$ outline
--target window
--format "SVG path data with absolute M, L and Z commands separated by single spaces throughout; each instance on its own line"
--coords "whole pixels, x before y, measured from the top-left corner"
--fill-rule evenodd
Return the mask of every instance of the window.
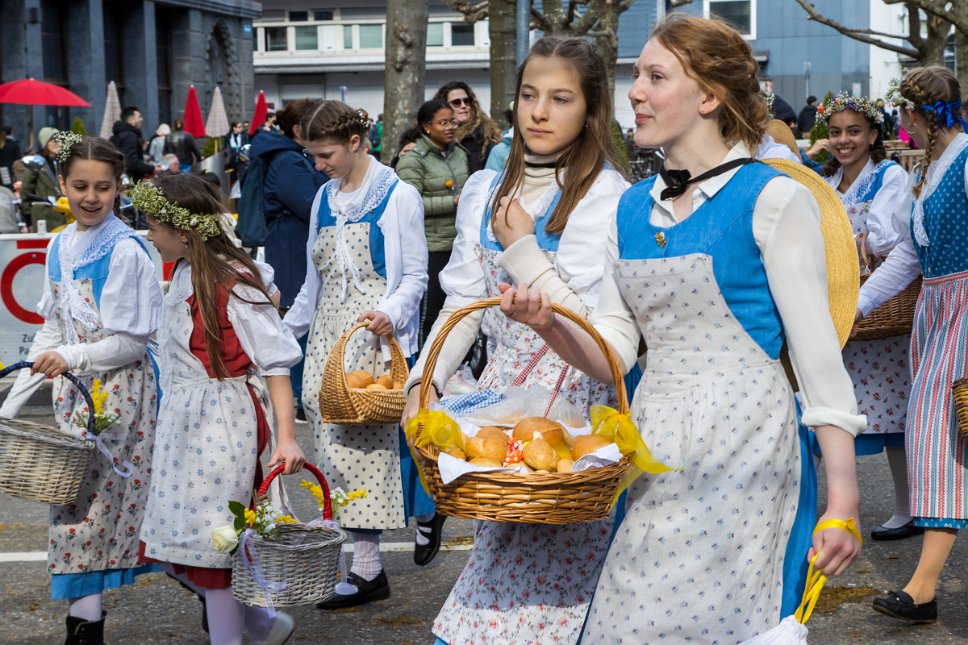
M 719 17 L 733 26 L 745 37 L 755 38 L 755 0 L 706 0 L 706 15 Z
M 444 43 L 443 38 L 443 23 L 436 22 L 438 23 L 429 23 L 427 29 L 427 47 L 442 47 Z
M 451 23 L 451 47 L 474 46 L 474 26 L 464 23 Z
M 378 24 L 359 25 L 359 49 L 383 49 L 383 26 Z
M 265 27 L 266 51 L 270 52 L 279 51 L 288 51 L 287 27 Z
M 309 20 L 309 11 L 289 11 L 288 14 L 289 20 L 292 22 L 305 22 Z
M 314 10 L 314 20 L 319 21 L 332 21 L 334 18 L 334 12 L 331 10 Z
M 317 26 L 296 26 L 294 30 L 295 49 L 301 51 L 318 49 Z
M 343 30 L 344 49 L 349 50 L 354 49 L 353 34 L 353 29 L 351 25 L 344 25 Z

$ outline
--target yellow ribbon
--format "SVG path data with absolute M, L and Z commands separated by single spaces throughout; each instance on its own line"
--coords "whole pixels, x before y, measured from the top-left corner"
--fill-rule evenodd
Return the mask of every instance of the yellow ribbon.
M 794 615 L 799 624 L 806 624 L 812 613 L 819 599 L 820 594 L 828 578 L 821 570 L 815 570 L 814 565 L 820 553 L 817 553 L 811 561 L 809 566 L 802 600 Z M 862 544 L 863 540 L 854 518 L 843 520 L 834 518 L 826 520 L 817 524 L 813 532 L 814 534 L 827 529 L 834 528 L 847 531 Z
M 632 459 L 633 463 L 639 471 L 651 474 L 661 474 L 675 469 L 665 465 L 653 457 L 652 453 L 643 440 L 640 433 L 628 414 L 621 414 L 613 408 L 602 405 L 595 405 L 590 408 L 592 431 L 602 436 L 616 444 L 623 455 L 627 455 Z
M 424 490 L 432 497 L 420 459 L 416 453 L 415 448 L 424 447 L 432 444 L 438 446 L 441 451 L 457 448 L 463 450 L 463 436 L 457 423 L 443 411 L 436 410 L 420 409 L 417 415 L 408 420 L 404 426 L 404 432 L 407 438 L 413 460 L 417 467 L 417 471 Z M 423 426 L 418 436 L 418 429 Z

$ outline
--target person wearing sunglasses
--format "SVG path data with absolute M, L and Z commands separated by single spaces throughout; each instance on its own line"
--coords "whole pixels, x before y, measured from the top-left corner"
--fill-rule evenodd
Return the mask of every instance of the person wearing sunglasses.
M 467 152 L 469 170 L 471 174 L 484 168 L 490 148 L 501 141 L 501 131 L 498 125 L 482 110 L 472 89 L 463 81 L 452 81 L 442 86 L 433 98 L 445 102 L 453 109 L 458 125 L 456 140 Z

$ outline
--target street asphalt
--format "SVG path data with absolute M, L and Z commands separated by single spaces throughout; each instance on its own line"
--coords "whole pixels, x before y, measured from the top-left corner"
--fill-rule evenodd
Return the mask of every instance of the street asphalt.
M 917 642 L 923 644 L 968 643 L 968 542 L 964 537 L 956 545 L 943 574 L 939 597 L 940 620 L 937 624 L 911 627 L 873 612 L 869 601 L 886 590 L 901 588 L 914 569 L 920 550 L 920 537 L 896 542 L 866 541 L 862 557 L 846 575 L 829 581 L 809 625 L 811 644 L 880 643 L 887 645 Z M 311 606 L 286 609 L 297 621 L 291 644 L 362 645 L 389 643 L 430 645 L 432 623 L 467 558 L 472 538 L 472 521 L 450 519 L 444 527 L 444 549 L 428 567 L 417 567 L 412 560 L 413 529 L 387 531 L 383 541 L 393 549 L 382 556 L 392 591 L 390 599 L 355 608 L 326 613 Z M 65 603 L 50 601 L 45 562 L 47 507 L 0 494 L 0 643 L 31 645 L 63 642 Z M 151 643 L 182 645 L 207 642 L 200 625 L 201 606 L 194 596 L 160 574 L 144 576 L 135 585 L 106 593 L 105 607 L 108 612 L 105 639 L 109 645 Z M 886 460 L 880 455 L 859 460 L 863 506 L 862 523 L 864 534 L 889 516 L 893 498 Z M 298 486 L 289 485 L 298 517 L 312 519 L 312 502 Z M 50 422 L 46 407 L 31 407 L 24 411 L 39 422 Z M 311 445 L 311 433 L 304 423 L 296 431 L 304 446 Z

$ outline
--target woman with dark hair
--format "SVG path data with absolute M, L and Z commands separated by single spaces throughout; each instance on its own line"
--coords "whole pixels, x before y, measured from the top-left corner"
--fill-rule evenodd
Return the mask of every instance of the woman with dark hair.
M 873 262 L 885 258 L 901 239 L 892 221 L 898 205 L 910 202 L 907 173 L 895 162 L 887 160 L 881 130 L 883 115 L 869 99 L 841 94 L 826 101 L 818 108 L 816 118 L 819 123 L 827 123 L 829 130 L 828 146 L 831 156 L 823 171 L 829 184 L 836 190 L 847 212 L 853 227 L 862 261 L 861 272 L 866 275 L 873 267 Z M 857 437 L 855 448 L 858 456 L 886 452 L 894 484 L 894 513 L 888 520 L 870 533 L 874 540 L 894 540 L 924 532 L 912 523 L 904 448 L 904 431 L 908 400 L 911 389 L 909 355 L 910 333 L 874 340 L 849 340 L 843 351 L 844 362 L 853 382 L 860 412 L 868 417 L 868 427 Z
M 414 186 L 421 195 L 424 205 L 424 227 L 428 246 L 429 258 L 428 270 L 429 278 L 428 288 L 422 303 L 420 337 L 422 345 L 446 297 L 441 288 L 438 275 L 448 262 L 456 233 L 455 220 L 460 194 L 469 175 L 467 156 L 463 148 L 455 143 L 457 125 L 453 110 L 444 102 L 434 99 L 420 106 L 417 116 L 417 125 L 408 137 L 416 143 L 415 148 L 399 160 L 396 170 L 400 179 Z
M 455 140 L 467 151 L 469 172 L 473 173 L 484 168 L 490 148 L 501 141 L 501 131 L 499 126 L 482 110 L 472 89 L 462 81 L 452 81 L 442 86 L 432 98 L 445 102 L 453 109 L 458 126 Z
M 281 294 L 280 309 L 284 314 L 293 303 L 305 279 L 307 268 L 305 248 L 308 239 L 313 200 L 319 188 L 328 179 L 325 174 L 316 170 L 310 157 L 306 154 L 301 136 L 301 123 L 309 114 L 316 102 L 303 99 L 289 102 L 277 115 L 281 133 L 266 129 L 252 141 L 250 152 L 250 159 L 259 158 L 266 166 L 263 190 L 264 210 L 268 232 L 265 241 L 265 260 L 275 271 L 275 282 Z M 304 362 L 300 361 L 292 370 L 291 374 L 297 409 L 297 418 L 304 419 L 301 403 L 302 370 Z M 301 345 L 305 351 L 305 340 L 300 340 Z

